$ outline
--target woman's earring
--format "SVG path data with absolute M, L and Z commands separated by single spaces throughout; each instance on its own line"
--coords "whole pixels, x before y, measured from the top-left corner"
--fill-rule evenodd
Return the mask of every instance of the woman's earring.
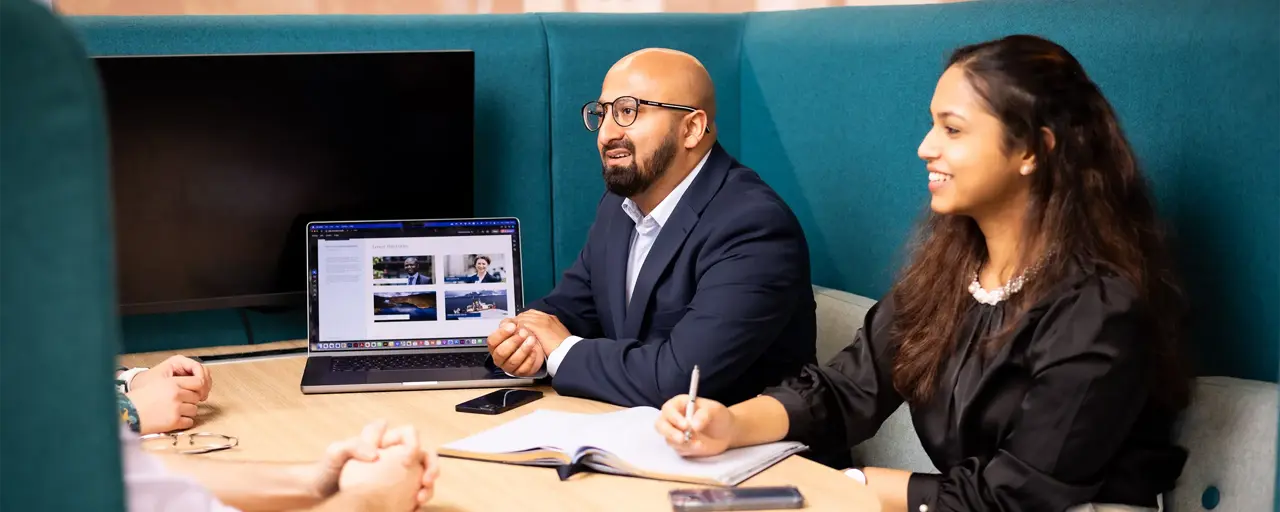
M 1024 164 L 1021 168 L 1020 173 L 1025 176 L 1030 175 L 1035 167 L 1029 164 Z

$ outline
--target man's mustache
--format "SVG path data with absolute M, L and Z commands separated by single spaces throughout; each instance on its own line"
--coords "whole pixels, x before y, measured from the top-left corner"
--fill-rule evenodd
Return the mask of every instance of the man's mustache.
M 630 151 L 634 156 L 635 152 L 635 148 L 631 141 L 624 139 L 620 139 L 618 140 L 612 141 L 604 146 L 601 150 L 601 154 L 614 149 L 624 149 Z

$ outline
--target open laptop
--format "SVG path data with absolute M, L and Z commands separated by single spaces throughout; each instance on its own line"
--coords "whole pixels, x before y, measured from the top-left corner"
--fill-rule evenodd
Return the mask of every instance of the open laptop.
M 516 218 L 391 221 L 319 222 L 307 224 L 309 354 L 301 383 L 302 393 L 325 393 L 446 388 L 507 387 L 533 384 L 533 379 L 512 378 L 492 363 L 485 340 L 501 321 L 523 309 L 520 225 Z

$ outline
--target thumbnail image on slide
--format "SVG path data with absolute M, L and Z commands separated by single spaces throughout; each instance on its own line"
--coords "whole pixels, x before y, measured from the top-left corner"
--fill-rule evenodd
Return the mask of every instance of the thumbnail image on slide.
M 372 258 L 373 284 L 378 285 L 426 285 L 433 284 L 433 260 L 431 256 L 376 256 Z
M 465 255 L 447 255 L 443 257 L 443 279 L 445 283 L 501 283 L 506 282 L 506 255 L 498 254 L 493 255 L 485 254 L 467 254 Z
M 446 320 L 452 320 L 505 318 L 509 315 L 506 289 L 498 290 L 445 291 Z
M 436 292 L 392 292 L 384 293 L 380 292 L 374 294 L 374 322 L 395 321 L 437 321 L 437 301 Z

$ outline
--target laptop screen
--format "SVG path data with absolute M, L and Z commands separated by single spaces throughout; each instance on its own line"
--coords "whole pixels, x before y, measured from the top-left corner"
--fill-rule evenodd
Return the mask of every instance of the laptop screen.
M 369 351 L 432 347 L 482 346 L 503 318 L 511 317 L 523 306 L 519 222 L 514 218 L 407 221 L 345 222 L 312 223 L 308 225 L 308 288 L 309 342 L 311 351 Z

